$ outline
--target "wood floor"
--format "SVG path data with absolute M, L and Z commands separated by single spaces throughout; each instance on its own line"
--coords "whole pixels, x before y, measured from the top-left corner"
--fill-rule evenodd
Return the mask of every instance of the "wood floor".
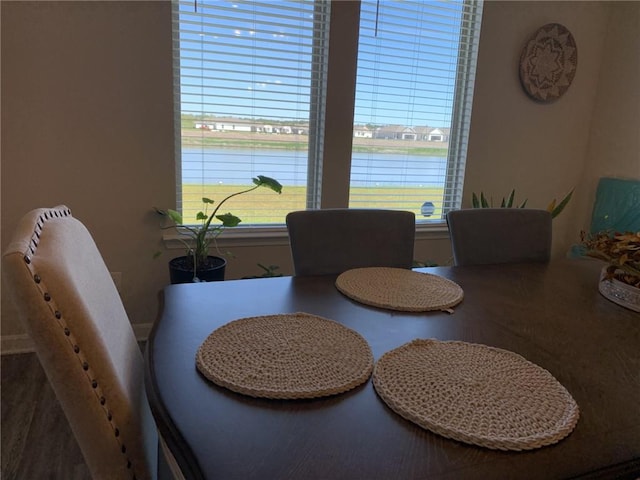
M 1 468 L 0 477 L 4 480 L 91 480 L 90 475 L 78 445 L 52 389 L 34 352 L 14 355 L 4 355 L 0 356 L 1 380 Z

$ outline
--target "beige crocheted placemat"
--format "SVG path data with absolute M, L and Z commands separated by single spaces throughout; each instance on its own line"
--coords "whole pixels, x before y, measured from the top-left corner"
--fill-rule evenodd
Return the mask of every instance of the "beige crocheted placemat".
M 196 353 L 196 365 L 200 372 L 212 382 L 236 392 L 254 397 L 281 399 L 296 399 L 322 397 L 345 392 L 367 381 L 373 369 L 373 356 L 369 345 L 360 334 L 334 321 L 306 313 L 294 313 L 243 318 L 231 322 L 213 331 L 201 345 Z
M 402 311 L 415 311 L 448 310 L 460 302 L 463 298 L 463 290 L 458 284 L 441 276 L 399 268 L 379 267 L 350 269 L 336 278 L 336 288 L 345 295 L 361 303 L 373 306 Z
M 373 376 L 374 388 L 385 403 L 396 413 L 426 429 L 448 438 L 492 449 L 507 450 L 529 450 L 556 443 L 571 433 L 579 419 L 579 408 L 569 392 L 547 371 L 512 352 L 483 345 L 454 341 L 440 341 L 420 338 L 384 354 L 375 365 Z

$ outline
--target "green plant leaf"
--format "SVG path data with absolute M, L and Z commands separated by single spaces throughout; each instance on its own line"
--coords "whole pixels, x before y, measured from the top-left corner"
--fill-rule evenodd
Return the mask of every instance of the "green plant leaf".
M 264 186 L 280 194 L 281 194 L 282 190 L 282 185 L 276 180 L 270 177 L 260 175 L 256 177 L 258 178 L 253 178 L 253 183 L 258 186 Z
M 435 267 L 439 265 L 431 260 L 419 261 L 415 259 L 412 262 L 412 268 Z
M 221 221 L 223 226 L 226 227 L 234 227 L 238 225 L 241 221 L 242 220 L 238 217 L 230 213 L 220 215 L 216 215 L 216 218 Z
M 193 258 L 194 276 L 197 276 L 197 270 L 203 267 L 210 246 L 213 245 L 221 255 L 232 256 L 229 252 L 225 254 L 220 251 L 216 243 L 216 238 L 221 234 L 225 227 L 235 227 L 241 223 L 241 219 L 230 213 L 219 215 L 217 213 L 225 202 L 239 195 L 253 191 L 261 186 L 265 186 L 278 193 L 282 192 L 282 185 L 275 179 L 264 176 L 258 176 L 252 180 L 254 185 L 250 187 L 228 195 L 219 201 L 211 213 L 207 213 L 209 205 L 214 204 L 214 200 L 202 196 L 202 201 L 204 205 L 203 211 L 197 212 L 196 219 L 202 223 L 185 225 L 182 214 L 174 210 L 162 210 L 155 208 L 156 213 L 169 217 L 175 225 L 160 227 L 164 228 L 175 228 L 180 237 L 178 239 L 184 246 L 186 250 L 186 255 Z M 222 223 L 212 223 L 213 220 L 217 220 Z
M 551 214 L 552 218 L 554 218 L 560 214 L 569 202 L 572 196 L 574 190 L 572 189 L 555 208 L 552 209 Z
M 478 198 L 475 192 L 472 192 L 472 207 L 475 208 L 480 208 L 480 206 Z
M 268 267 L 260 263 L 256 264 L 265 272 L 260 276 L 263 277 L 277 277 L 284 276 L 280 273 L 277 273 L 276 270 L 278 270 L 280 266 L 276 265 L 269 265 Z
M 556 199 L 554 198 L 547 207 L 546 209 L 548 212 L 552 212 L 556 205 Z
M 180 212 L 174 211 L 176 210 L 166 209 L 166 214 L 175 224 L 179 225 L 183 224 L 183 218 Z
M 501 208 L 506 208 L 506 201 L 504 197 L 503 196 L 501 203 Z
M 527 204 L 528 200 L 529 199 L 525 199 L 519 207 L 520 208 L 525 208 Z
M 485 197 L 483 192 L 481 192 L 481 202 L 482 208 L 490 208 L 490 206 L 488 202 L 487 201 L 486 197 Z
M 507 208 L 512 208 L 513 206 L 514 199 L 515 195 L 515 189 L 513 189 L 508 198 L 506 205 Z

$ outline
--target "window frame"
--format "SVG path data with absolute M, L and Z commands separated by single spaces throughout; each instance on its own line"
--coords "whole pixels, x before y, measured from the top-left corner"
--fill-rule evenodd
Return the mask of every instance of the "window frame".
M 356 83 L 361 0 L 330 2 L 326 84 L 317 88 L 324 88 L 325 102 L 324 111 L 316 113 L 324 117 L 324 129 L 320 133 L 323 139 L 314 145 L 312 155 L 321 156 L 321 163 L 310 160 L 307 187 L 307 208 L 346 208 L 349 203 L 349 197 Z M 465 0 L 465 7 L 476 18 L 480 16 L 472 25 L 465 24 L 460 27 L 473 29 L 475 52 L 468 52 L 466 64 L 474 70 L 458 69 L 456 83 L 448 157 L 459 156 L 459 161 L 448 162 L 446 182 L 464 175 L 472 105 L 473 87 L 480 31 L 483 0 Z M 219 245 L 281 245 L 288 244 L 286 225 L 242 225 L 227 231 L 218 241 Z M 175 143 L 176 201 L 177 209 L 182 210 L 181 153 L 180 64 L 179 55 L 174 55 L 174 105 Z M 416 238 L 442 238 L 442 232 L 448 232 L 445 218 L 426 222 L 416 221 Z M 458 206 L 462 203 L 463 180 L 449 188 Z M 172 25 L 179 21 L 179 9 L 178 0 L 172 0 Z M 178 243 L 179 234 L 169 234 L 164 237 L 169 248 Z M 173 27 L 174 48 L 179 48 L 179 30 Z M 461 109 L 458 102 L 463 102 L 465 108 Z M 309 140 L 311 144 L 311 123 Z

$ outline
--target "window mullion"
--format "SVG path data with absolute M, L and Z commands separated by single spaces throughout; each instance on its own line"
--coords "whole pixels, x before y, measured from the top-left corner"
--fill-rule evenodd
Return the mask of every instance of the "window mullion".
M 360 11 L 360 0 L 345 2 L 332 2 L 329 41 L 329 57 L 327 81 L 327 93 L 324 135 L 324 147 L 322 165 L 321 208 L 347 207 L 349 200 L 349 186 L 351 162 L 351 151 L 353 136 L 353 117 L 355 97 Z
M 327 63 L 329 48 L 329 34 L 324 26 L 327 18 L 331 13 L 331 2 L 325 1 L 317 1 L 314 8 L 314 26 L 313 57 L 321 60 L 313 62 L 311 80 L 311 99 L 309 119 L 309 138 L 306 209 L 320 209 L 322 194 L 322 164 L 324 145 L 325 110 L 327 82 Z

